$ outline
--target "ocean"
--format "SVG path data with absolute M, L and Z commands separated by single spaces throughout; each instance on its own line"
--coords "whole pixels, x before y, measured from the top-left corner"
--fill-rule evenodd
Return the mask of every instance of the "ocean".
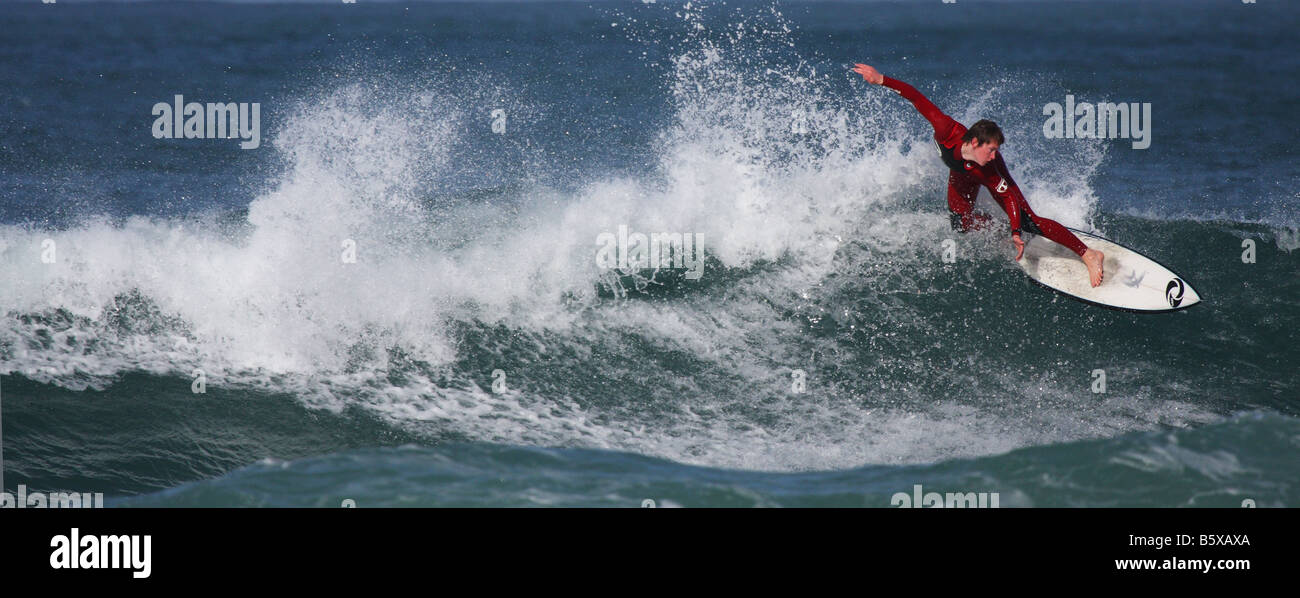
M 1300 505 L 1300 187 L 1294 120 L 1300 101 L 1300 8 L 1281 2 L 766 2 L 64 2 L 0 3 L 0 417 L 3 423 L 3 490 L 103 492 L 108 506 L 300 506 L 895 507 L 934 492 L 985 495 L 1002 507 L 1272 507 Z M 1204 303 L 1171 314 L 1141 315 L 1088 306 L 1034 286 L 1015 264 L 1002 213 L 983 192 L 979 206 L 998 226 L 961 236 L 948 227 L 944 169 L 927 123 L 904 99 L 849 72 L 859 61 L 914 86 L 961 123 L 992 118 L 1007 132 L 1002 154 L 1035 213 L 1134 247 L 1185 277 Z M 696 241 L 697 269 L 608 268 L 598 258 L 602 237 L 667 232 Z M 1049 104 L 1149 105 L 1150 121 L 1126 137 L 1048 136 Z M 238 105 L 246 120 L 213 135 L 212 104 Z M 193 101 L 207 118 L 186 137 L 186 107 Z

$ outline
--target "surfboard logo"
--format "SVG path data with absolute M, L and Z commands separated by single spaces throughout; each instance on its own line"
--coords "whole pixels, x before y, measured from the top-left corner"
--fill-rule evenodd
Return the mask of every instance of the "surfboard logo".
M 1132 288 L 1139 288 L 1143 279 L 1144 279 L 1146 272 L 1142 272 L 1140 276 L 1136 271 L 1131 271 L 1124 280 L 1124 284 Z
M 999 193 L 1005 193 L 1008 189 L 1008 185 L 1006 179 L 1001 179 L 995 190 Z
M 1178 307 L 1183 299 L 1184 293 L 1184 283 L 1179 278 L 1175 278 L 1168 283 L 1166 289 L 1166 297 L 1171 307 Z

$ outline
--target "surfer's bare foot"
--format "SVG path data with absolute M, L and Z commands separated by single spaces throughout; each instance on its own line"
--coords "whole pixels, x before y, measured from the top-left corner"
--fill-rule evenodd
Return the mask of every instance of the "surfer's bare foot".
M 1081 258 L 1087 267 L 1089 274 L 1091 286 L 1096 287 L 1100 285 L 1103 279 L 1103 268 L 1104 254 L 1097 250 L 1089 248 Z

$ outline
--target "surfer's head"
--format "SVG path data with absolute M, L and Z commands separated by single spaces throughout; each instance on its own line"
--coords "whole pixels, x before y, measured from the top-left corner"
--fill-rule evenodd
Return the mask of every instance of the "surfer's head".
M 962 137 L 962 152 L 963 158 L 973 161 L 982 166 L 996 158 L 996 153 L 1005 140 L 1003 133 L 996 123 L 986 119 L 982 119 L 973 124 Z

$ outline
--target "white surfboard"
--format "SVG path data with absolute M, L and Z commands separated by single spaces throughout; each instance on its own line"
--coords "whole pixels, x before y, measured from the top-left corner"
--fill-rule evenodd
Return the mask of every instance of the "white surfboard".
M 1102 284 L 1095 288 L 1091 287 L 1086 267 L 1078 256 L 1067 248 L 1041 236 L 1025 234 L 1025 251 L 1019 263 L 1032 280 L 1039 284 L 1083 302 L 1120 310 L 1145 313 L 1168 312 L 1187 308 L 1200 302 L 1200 296 L 1187 282 L 1164 266 L 1149 258 L 1107 239 L 1074 229 L 1069 229 L 1085 244 L 1104 253 L 1104 276 Z

